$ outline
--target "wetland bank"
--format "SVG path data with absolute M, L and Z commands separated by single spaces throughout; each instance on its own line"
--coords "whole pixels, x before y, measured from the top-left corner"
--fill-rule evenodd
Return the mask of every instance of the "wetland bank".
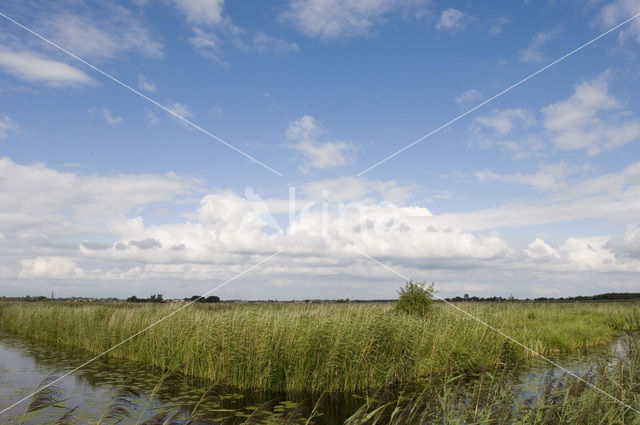
M 191 306 L 110 352 L 108 361 L 120 361 L 154 370 L 159 384 L 167 372 L 227 389 L 217 395 L 239 394 L 258 405 L 270 401 L 255 394 L 271 394 L 271 399 L 292 404 L 281 404 L 272 420 L 283 420 L 294 412 L 312 423 L 340 423 L 351 417 L 351 423 L 421 423 L 420 415 L 444 415 L 446 411 L 464 413 L 466 423 L 475 423 L 467 416 L 470 400 L 476 400 L 475 415 L 511 412 L 521 401 L 541 414 L 535 400 L 566 391 L 572 401 L 583 403 L 590 397 L 604 397 L 594 409 L 606 406 L 624 416 L 634 412 L 582 384 L 570 376 L 544 375 L 551 370 L 534 355 L 445 304 L 436 302 L 425 317 L 397 313 L 392 304 L 370 303 L 225 303 Z M 464 303 L 465 310 L 545 356 L 574 362 L 576 372 L 592 380 L 613 379 L 616 365 L 606 347 L 623 337 L 631 354 L 619 373 L 634 374 L 619 385 L 626 402 L 638 404 L 638 396 L 624 386 L 637 384 L 640 365 L 635 363 L 636 333 L 640 328 L 640 308 L 635 303 L 538 303 L 506 302 L 498 303 Z M 174 304 L 26 302 L 1 302 L 0 307 L 0 328 L 9 334 L 48 347 L 92 355 L 104 351 L 179 307 Z M 539 386 L 525 397 L 519 386 L 528 370 L 541 370 Z M 239 424 L 251 416 L 246 412 L 232 415 Z M 326 403 L 337 405 L 338 415 L 331 416 Z M 565 400 L 564 407 L 574 405 Z

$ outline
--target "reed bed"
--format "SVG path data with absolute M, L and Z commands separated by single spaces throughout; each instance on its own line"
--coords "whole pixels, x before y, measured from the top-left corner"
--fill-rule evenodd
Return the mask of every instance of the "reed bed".
M 520 371 L 506 366 L 496 375 L 486 373 L 477 379 L 469 381 L 462 376 L 449 375 L 442 378 L 438 385 L 428 385 L 416 390 L 415 386 L 382 387 L 357 410 L 343 425 L 372 425 L 473 424 L 511 424 L 534 425 L 561 424 L 600 424 L 605 425 L 640 424 L 640 335 L 636 332 L 625 335 L 621 340 L 626 349 L 624 355 L 599 357 L 586 371 L 580 372 L 580 377 L 596 387 L 590 386 L 573 376 L 549 370 L 540 380 L 535 392 L 523 392 Z
M 447 305 L 437 302 L 428 318 L 420 318 L 394 312 L 391 304 L 304 304 L 257 304 L 227 303 L 210 306 L 190 306 L 110 352 L 110 356 L 213 380 L 223 380 L 240 389 L 286 391 L 322 391 L 329 390 L 358 391 L 445 373 L 476 374 L 526 359 L 530 353 Z M 542 304 L 512 303 L 463 303 L 461 307 L 543 355 L 579 350 L 606 345 L 614 339 L 619 328 L 630 328 L 640 323 L 640 310 L 631 304 L 603 303 Z M 100 353 L 177 309 L 181 304 L 120 304 L 41 302 L 1 302 L 0 307 L 0 328 L 55 346 L 76 348 L 92 353 Z

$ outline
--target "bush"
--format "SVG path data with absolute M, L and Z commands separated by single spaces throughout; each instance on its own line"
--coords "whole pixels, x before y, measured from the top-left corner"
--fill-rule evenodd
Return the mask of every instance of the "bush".
M 426 317 L 433 304 L 434 285 L 433 283 L 429 284 L 425 282 L 417 282 L 409 281 L 398 291 L 399 297 L 394 306 L 396 311 L 422 317 Z

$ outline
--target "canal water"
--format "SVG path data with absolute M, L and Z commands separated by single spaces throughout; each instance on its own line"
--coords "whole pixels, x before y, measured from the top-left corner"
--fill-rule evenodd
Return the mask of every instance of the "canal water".
M 20 423 L 31 424 L 54 423 L 68 412 L 74 416 L 73 424 L 92 423 L 114 424 L 120 419 L 124 423 L 138 423 L 155 418 L 161 424 L 175 414 L 174 423 L 186 423 L 188 417 L 195 424 L 215 424 L 272 423 L 279 419 L 288 418 L 288 423 L 306 423 L 309 417 L 313 416 L 309 424 L 341 424 L 363 404 L 364 397 L 353 394 L 336 393 L 289 395 L 273 393 L 237 392 L 222 383 L 215 383 L 174 374 L 165 375 L 160 371 L 135 364 L 101 357 L 39 394 L 41 401 L 33 397 L 0 415 L 0 423 Z M 29 395 L 40 386 L 87 361 L 90 357 L 77 352 L 54 348 L 0 331 L 0 410 Z M 545 376 L 564 373 L 541 360 L 522 372 L 518 397 L 523 399 L 536 394 Z M 559 359 L 558 363 L 580 376 L 588 369 L 592 356 L 581 355 Z M 618 340 L 611 348 L 617 356 L 624 355 L 624 346 Z M 26 409 L 35 409 L 39 404 L 45 406 L 25 416 Z
M 177 413 L 176 422 L 185 422 L 185 418 L 190 417 L 193 423 L 211 424 L 240 424 L 250 419 L 264 423 L 283 417 L 290 418 L 292 423 L 303 423 L 313 414 L 312 423 L 320 425 L 343 423 L 362 403 L 362 397 L 342 393 L 324 394 L 291 394 L 244 392 L 235 391 L 222 383 L 216 383 L 175 374 L 166 375 L 158 370 L 119 360 L 100 358 L 56 383 L 54 397 L 61 400 L 53 405 L 24 416 L 24 424 L 53 423 L 72 408 L 75 423 L 96 423 L 102 416 L 104 424 L 114 423 L 121 417 L 125 423 L 135 423 L 168 413 L 167 417 Z M 41 385 L 75 368 L 90 358 L 81 353 L 45 346 L 0 330 L 0 410 L 31 394 Z M 0 416 L 0 423 L 21 423 L 24 414 L 34 397 L 12 408 Z

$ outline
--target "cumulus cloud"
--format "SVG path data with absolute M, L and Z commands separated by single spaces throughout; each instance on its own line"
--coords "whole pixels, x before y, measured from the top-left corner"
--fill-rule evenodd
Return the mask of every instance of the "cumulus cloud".
M 395 181 L 387 181 L 371 180 L 351 176 L 327 179 L 324 179 L 304 184 L 301 188 L 306 198 L 317 201 L 328 202 L 347 202 L 351 201 L 363 203 L 370 203 L 381 200 L 394 203 L 402 203 L 412 197 L 413 186 L 403 185 Z
M 466 108 L 470 106 L 474 103 L 481 99 L 482 93 L 475 89 L 471 89 L 464 92 L 453 100 L 461 107 Z
M 5 72 L 25 81 L 39 83 L 44 83 L 52 87 L 78 86 L 83 85 L 94 84 L 93 80 L 85 73 L 79 69 L 62 62 L 46 58 L 27 50 L 16 51 L 0 44 L 0 68 Z
M 134 240 L 129 242 L 129 246 L 135 247 L 140 249 L 145 250 L 156 248 L 161 248 L 162 244 L 157 240 L 152 238 L 145 238 L 145 239 L 137 241 Z
M 7 115 L 0 115 L 0 139 L 6 138 L 10 133 L 16 133 L 19 129 L 18 125 Z
M 205 31 L 198 27 L 194 27 L 192 30 L 193 34 L 188 40 L 198 53 L 204 57 L 215 61 L 224 64 L 221 58 L 222 52 L 220 39 L 216 33 Z
M 298 51 L 299 49 L 297 44 L 295 43 L 288 42 L 282 39 L 268 35 L 261 31 L 258 31 L 255 35 L 253 39 L 253 45 L 256 50 L 262 53 L 271 51 L 279 53 L 290 51 Z
M 36 278 L 59 279 L 63 279 L 71 277 L 83 277 L 83 270 L 71 259 L 63 257 L 50 256 L 48 257 L 39 257 L 20 260 L 20 270 L 18 277 L 27 279 Z
M 475 230 L 536 225 L 569 221 L 586 218 L 608 220 L 620 223 L 631 223 L 636 221 L 640 213 L 640 163 L 635 162 L 618 172 L 609 173 L 570 184 L 561 181 L 555 188 L 560 191 L 549 198 L 537 200 L 508 202 L 498 206 L 466 213 L 447 213 L 434 217 L 434 222 L 449 226 L 457 226 Z M 504 178 L 504 176 L 491 172 L 484 178 L 490 180 Z
M 106 108 L 89 108 L 88 111 L 90 114 L 103 120 L 111 125 L 115 125 L 120 124 L 123 120 L 122 118 L 114 114 L 113 112 Z
M 169 117 L 177 121 L 186 128 L 193 129 L 191 126 L 177 116 L 185 119 L 189 119 L 193 118 L 194 114 L 192 109 L 189 105 L 179 102 L 173 102 L 168 105 L 168 109 L 174 112 L 176 115 L 172 114 L 168 112 Z M 148 117 L 149 122 L 153 125 L 157 124 L 161 120 L 153 112 L 149 112 Z
M 559 257 L 558 252 L 543 240 L 538 238 L 531 242 L 528 246 L 524 251 L 525 254 L 532 259 L 537 262 L 545 262 L 558 259 Z
M 503 16 L 493 19 L 490 23 L 489 30 L 489 34 L 493 35 L 497 35 L 501 33 L 504 26 L 510 23 L 511 23 L 511 19 L 507 17 Z
M 526 128 L 534 124 L 535 120 L 531 114 L 524 109 L 515 109 L 493 110 L 490 114 L 476 118 L 475 122 L 492 130 L 495 135 L 499 137 L 503 137 L 509 135 L 516 126 L 521 125 Z
M 183 13 L 188 21 L 195 24 L 214 25 L 221 23 L 223 19 L 223 14 L 224 0 L 173 0 L 173 2 L 178 9 Z
M 432 213 L 423 207 L 397 205 L 387 201 L 407 199 L 409 189 L 394 182 L 379 182 L 358 178 L 333 179 L 303 186 L 298 194 L 302 197 L 290 212 L 289 220 L 277 233 L 266 231 L 265 211 L 255 207 L 260 197 L 248 199 L 226 189 L 203 195 L 190 219 L 170 224 L 147 225 L 141 217 L 127 217 L 132 208 L 174 198 L 178 194 L 193 187 L 193 181 L 172 175 L 98 176 L 83 176 L 55 171 L 41 165 L 31 166 L 18 165 L 4 158 L 0 162 L 0 199 L 9 213 L 0 214 L 0 227 L 5 237 L 3 247 L 13 246 L 17 251 L 20 279 L 99 279 L 116 280 L 165 278 L 210 279 L 212 272 L 224 270 L 223 277 L 238 271 L 256 255 L 266 255 L 282 249 L 287 259 L 273 265 L 279 269 L 306 274 L 314 262 L 322 273 L 339 274 L 361 250 L 387 258 L 407 258 L 452 261 L 492 259 L 508 251 L 507 244 L 494 234 L 476 234 L 460 229 L 429 224 Z M 292 207 L 286 199 L 266 199 L 263 204 L 277 215 Z M 97 239 L 87 239 L 88 233 Z M 82 237 L 78 242 L 67 242 Z
M 375 25 L 383 23 L 394 12 L 406 12 L 420 10 L 426 2 L 418 0 L 291 0 L 288 9 L 280 15 L 281 19 L 292 23 L 307 36 L 325 39 L 331 39 L 369 34 Z
M 315 119 L 311 116 L 305 115 L 299 119 L 290 123 L 285 133 L 287 140 L 294 143 L 287 146 L 297 151 L 305 158 L 305 165 L 301 168 L 302 172 L 309 168 L 322 169 L 344 165 L 348 163 L 347 154 L 355 148 L 353 144 L 341 140 L 323 141 L 319 141 L 324 131 Z
M 462 31 L 467 25 L 470 19 L 470 17 L 463 12 L 454 8 L 447 8 L 442 12 L 436 27 L 440 31 L 444 31 L 448 32 L 455 33 Z
M 142 90 L 150 92 L 155 92 L 156 88 L 155 83 L 151 80 L 142 75 L 139 75 L 138 83 L 138 87 Z
M 191 108 L 187 105 L 183 103 L 177 102 L 175 102 L 170 105 L 169 109 L 170 109 L 177 114 L 183 117 L 187 118 L 191 118 L 193 115 Z
M 522 285 L 519 294 L 543 293 L 552 279 L 562 279 L 564 288 L 580 288 L 582 273 L 601 272 L 615 274 L 623 288 L 639 269 L 640 260 L 634 257 L 638 231 L 632 227 L 620 237 L 571 238 L 554 244 L 538 238 L 522 249 L 502 238 L 490 227 L 545 221 L 544 212 L 551 221 L 570 219 L 568 210 L 590 218 L 612 213 L 612 205 L 625 205 L 628 215 L 637 219 L 640 208 L 637 199 L 640 164 L 598 181 L 583 182 L 597 192 L 577 194 L 570 190 L 554 201 L 534 201 L 526 205 L 507 205 L 487 211 L 472 211 L 457 218 L 449 214 L 434 215 L 429 209 L 411 202 L 413 187 L 394 182 L 352 177 L 313 181 L 298 188 L 294 203 L 285 197 L 261 199 L 254 190 L 245 190 L 245 197 L 231 190 L 202 191 L 194 180 L 174 175 L 135 175 L 89 176 L 60 172 L 41 165 L 20 165 L 6 159 L 0 160 L 0 222 L 2 258 L 0 279 L 16 279 L 31 292 L 47 287 L 49 280 L 66 281 L 56 293 L 125 296 L 155 291 L 178 297 L 209 289 L 212 279 L 224 281 L 278 250 L 282 253 L 252 272 L 251 281 L 261 285 L 239 284 L 222 295 L 231 298 L 298 298 L 359 296 L 390 297 L 400 282 L 362 256 L 361 251 L 376 257 L 411 278 L 447 281 L 441 294 L 469 292 L 500 295 L 503 283 Z M 187 218 L 161 224 L 148 223 L 143 217 L 146 206 L 183 201 L 197 192 L 199 196 Z M 281 227 L 275 233 L 268 222 L 269 214 Z M 525 274 L 530 279 L 533 272 L 543 283 L 522 280 Z M 510 286 L 506 294 L 518 289 Z
M 628 226 L 624 234 L 613 237 L 606 243 L 605 247 L 611 251 L 617 257 L 640 260 L 640 228 L 635 224 L 633 224 Z
M 63 12 L 46 18 L 40 25 L 44 34 L 55 42 L 71 52 L 82 57 L 101 60 L 115 57 L 122 53 L 129 52 L 139 53 L 152 58 L 158 58 L 163 56 L 163 45 L 151 36 L 147 28 L 126 8 L 119 6 L 115 6 L 104 9 L 87 9 L 80 13 Z
M 181 10 L 190 24 L 192 35 L 187 39 L 197 53 L 222 67 L 226 68 L 231 65 L 224 60 L 224 53 L 231 46 L 242 51 L 256 51 L 263 54 L 272 52 L 277 53 L 294 52 L 300 50 L 297 44 L 266 33 L 262 31 L 256 31 L 252 36 L 250 32 L 233 23 L 230 17 L 223 15 L 224 0 L 173 0 L 174 4 Z
M 194 180 L 178 176 L 174 174 L 156 175 L 81 176 L 52 169 L 40 164 L 27 166 L 16 163 L 7 158 L 0 158 L 0 200 L 4 213 L 0 215 L 0 225 L 6 235 L 9 228 L 14 236 L 36 235 L 54 229 L 64 230 L 71 235 L 84 232 L 98 232 L 105 229 L 100 221 L 107 220 L 116 220 L 122 225 L 135 227 L 136 220 L 127 218 L 125 214 L 137 205 L 144 205 L 155 202 L 169 201 L 194 190 L 199 183 Z
M 634 118 L 631 112 L 624 109 L 622 102 L 610 93 L 608 82 L 611 73 L 606 72 L 592 80 L 578 82 L 574 88 L 574 92 L 570 97 L 550 104 L 540 109 L 539 114 L 521 108 L 496 110 L 475 119 L 470 127 L 471 133 L 470 145 L 485 148 L 499 147 L 512 155 L 516 159 L 548 155 L 554 147 L 560 151 L 584 151 L 591 156 L 625 145 L 640 138 L 640 121 Z
M 510 155 L 515 159 L 523 159 L 541 154 L 545 145 L 540 135 L 533 130 L 537 120 L 534 114 L 529 111 L 519 108 L 510 108 L 506 109 L 495 109 L 487 114 L 475 118 L 470 127 L 471 131 L 470 146 L 475 146 L 485 150 L 496 147 Z
M 530 174 L 518 173 L 502 175 L 493 172 L 489 170 L 479 171 L 474 174 L 479 181 L 484 183 L 489 182 L 500 181 L 510 183 L 515 183 L 530 186 L 535 189 L 550 191 L 557 191 L 566 187 L 564 180 L 567 174 L 574 170 L 568 170 L 567 166 L 563 161 L 558 163 L 544 166 L 537 172 Z
M 538 267 L 545 267 L 549 270 L 553 270 L 565 272 L 569 270 L 575 270 L 585 272 L 607 272 L 611 273 L 620 272 L 634 273 L 640 270 L 640 262 L 616 258 L 615 252 L 609 248 L 608 237 L 585 237 L 581 238 L 570 238 L 554 247 L 540 238 L 532 242 L 524 252 L 527 258 L 536 263 Z
M 545 60 L 545 56 L 542 49 L 546 44 L 555 39 L 560 35 L 560 29 L 557 28 L 552 30 L 540 32 L 535 36 L 528 47 L 520 50 L 518 53 L 519 60 L 523 62 L 532 63 L 539 63 Z
M 638 3 L 634 0 L 615 0 L 603 6 L 595 22 L 601 27 L 607 29 L 620 23 L 630 18 L 638 13 Z M 640 22 L 636 19 L 628 24 L 626 27 L 619 30 L 619 38 L 621 42 L 628 40 L 632 40 L 640 44 Z
M 577 83 L 574 92 L 569 98 L 549 105 L 541 110 L 544 116 L 546 129 L 550 132 L 554 145 L 561 150 L 586 150 L 589 155 L 596 155 L 601 152 L 615 148 L 638 139 L 640 135 L 640 121 L 627 117 L 622 108 L 620 101 L 610 94 L 608 88 L 608 73 L 593 80 Z

